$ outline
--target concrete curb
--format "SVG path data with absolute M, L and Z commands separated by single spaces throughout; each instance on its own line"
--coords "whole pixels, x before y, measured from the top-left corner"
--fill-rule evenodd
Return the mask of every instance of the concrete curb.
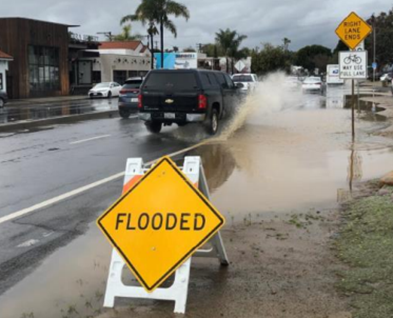
M 25 121 L 21 121 L 10 123 L 4 124 L 0 124 L 0 132 L 8 132 L 18 130 L 27 129 L 40 126 L 46 125 L 61 124 L 74 123 L 80 121 L 92 119 L 97 119 L 114 118 L 119 117 L 117 108 L 113 110 L 97 112 L 83 114 L 63 116 L 44 119 L 39 120 Z
M 62 102 L 68 102 L 82 100 L 86 100 L 90 99 L 87 96 L 83 95 L 79 95 L 77 96 L 58 97 L 46 98 L 33 98 L 17 100 L 9 100 L 7 104 L 8 107 L 13 107 L 31 105 L 39 105 L 41 104 L 46 105 L 47 103 Z

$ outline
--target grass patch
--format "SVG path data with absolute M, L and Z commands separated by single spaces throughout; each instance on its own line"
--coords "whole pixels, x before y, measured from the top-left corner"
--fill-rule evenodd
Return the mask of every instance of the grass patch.
M 340 291 L 351 297 L 351 304 L 354 309 L 354 318 L 382 318 L 393 317 L 393 201 L 390 195 L 384 196 L 372 196 L 354 201 L 344 209 L 344 217 L 347 223 L 342 229 L 336 243 L 339 258 L 349 266 L 348 270 L 339 273 L 341 279 L 337 286 Z

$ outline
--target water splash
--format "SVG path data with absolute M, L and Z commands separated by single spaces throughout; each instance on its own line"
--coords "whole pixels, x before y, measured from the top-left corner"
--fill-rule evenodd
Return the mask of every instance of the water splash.
M 229 138 L 247 122 L 259 121 L 263 120 L 263 116 L 274 112 L 278 112 L 296 106 L 301 105 L 302 101 L 302 94 L 300 89 L 291 89 L 286 86 L 286 75 L 282 72 L 276 72 L 268 75 L 259 83 L 255 91 L 247 96 L 245 101 L 237 108 L 233 117 L 223 129 L 221 134 L 216 138 L 219 140 L 225 140 Z

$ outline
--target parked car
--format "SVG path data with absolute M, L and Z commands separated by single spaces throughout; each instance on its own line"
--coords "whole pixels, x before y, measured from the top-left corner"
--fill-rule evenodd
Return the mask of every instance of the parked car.
M 0 91 L 0 108 L 4 107 L 4 105 L 8 102 L 8 98 L 7 94 L 3 91 Z
M 293 76 L 288 76 L 290 77 L 286 77 L 285 80 L 284 84 L 285 88 L 292 89 L 299 89 L 301 85 L 301 82 L 297 77 Z
M 121 89 L 121 85 L 115 82 L 104 82 L 97 84 L 88 92 L 88 96 L 91 98 L 100 97 L 105 97 L 110 98 L 114 96 L 119 96 L 120 91 Z
M 120 89 L 118 108 L 119 106 L 119 113 L 122 118 L 129 118 L 133 112 L 137 112 L 138 108 L 138 97 L 143 80 L 143 77 L 134 77 L 126 80 L 124 86 Z
M 217 133 L 221 119 L 228 116 L 240 105 L 241 99 L 240 89 L 234 83 L 229 75 L 225 73 L 217 71 L 197 70 L 153 70 L 148 74 L 141 87 L 138 104 L 139 112 L 139 118 L 144 121 L 147 128 L 150 132 L 159 133 L 163 125 L 171 125 L 175 123 L 181 126 L 191 123 L 199 123 L 204 125 L 208 133 L 213 135 Z
M 391 74 L 387 73 L 383 74 L 380 78 L 381 83 L 382 82 L 386 81 L 387 82 L 392 80 Z
M 302 86 L 303 91 L 318 91 L 323 92 L 324 90 L 324 84 L 321 78 L 319 77 L 311 76 L 313 77 L 308 77 L 303 81 Z
M 255 91 L 258 82 L 258 78 L 256 74 L 247 73 L 244 74 L 236 74 L 232 76 L 232 78 L 233 82 L 238 83 L 242 83 L 244 87 L 240 87 L 241 92 L 247 92 L 247 93 Z

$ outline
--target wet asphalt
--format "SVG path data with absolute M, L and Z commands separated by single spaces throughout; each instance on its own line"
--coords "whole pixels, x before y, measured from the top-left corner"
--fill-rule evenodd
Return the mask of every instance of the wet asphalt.
M 71 191 L 123 172 L 127 158 L 142 157 L 145 162 L 153 160 L 187 147 L 190 143 L 174 137 L 172 133 L 173 128 L 166 128 L 161 135 L 152 135 L 147 132 L 143 124 L 136 119 L 122 119 L 118 117 L 107 119 L 78 121 L 74 124 L 39 126 L 31 130 L 3 133 L 0 139 L 0 218 L 33 206 Z M 22 278 L 34 268 L 51 252 L 84 232 L 87 225 L 97 217 L 97 211 L 103 211 L 121 194 L 122 182 L 121 177 L 99 187 L 20 217 L 0 224 L 0 294 Z

